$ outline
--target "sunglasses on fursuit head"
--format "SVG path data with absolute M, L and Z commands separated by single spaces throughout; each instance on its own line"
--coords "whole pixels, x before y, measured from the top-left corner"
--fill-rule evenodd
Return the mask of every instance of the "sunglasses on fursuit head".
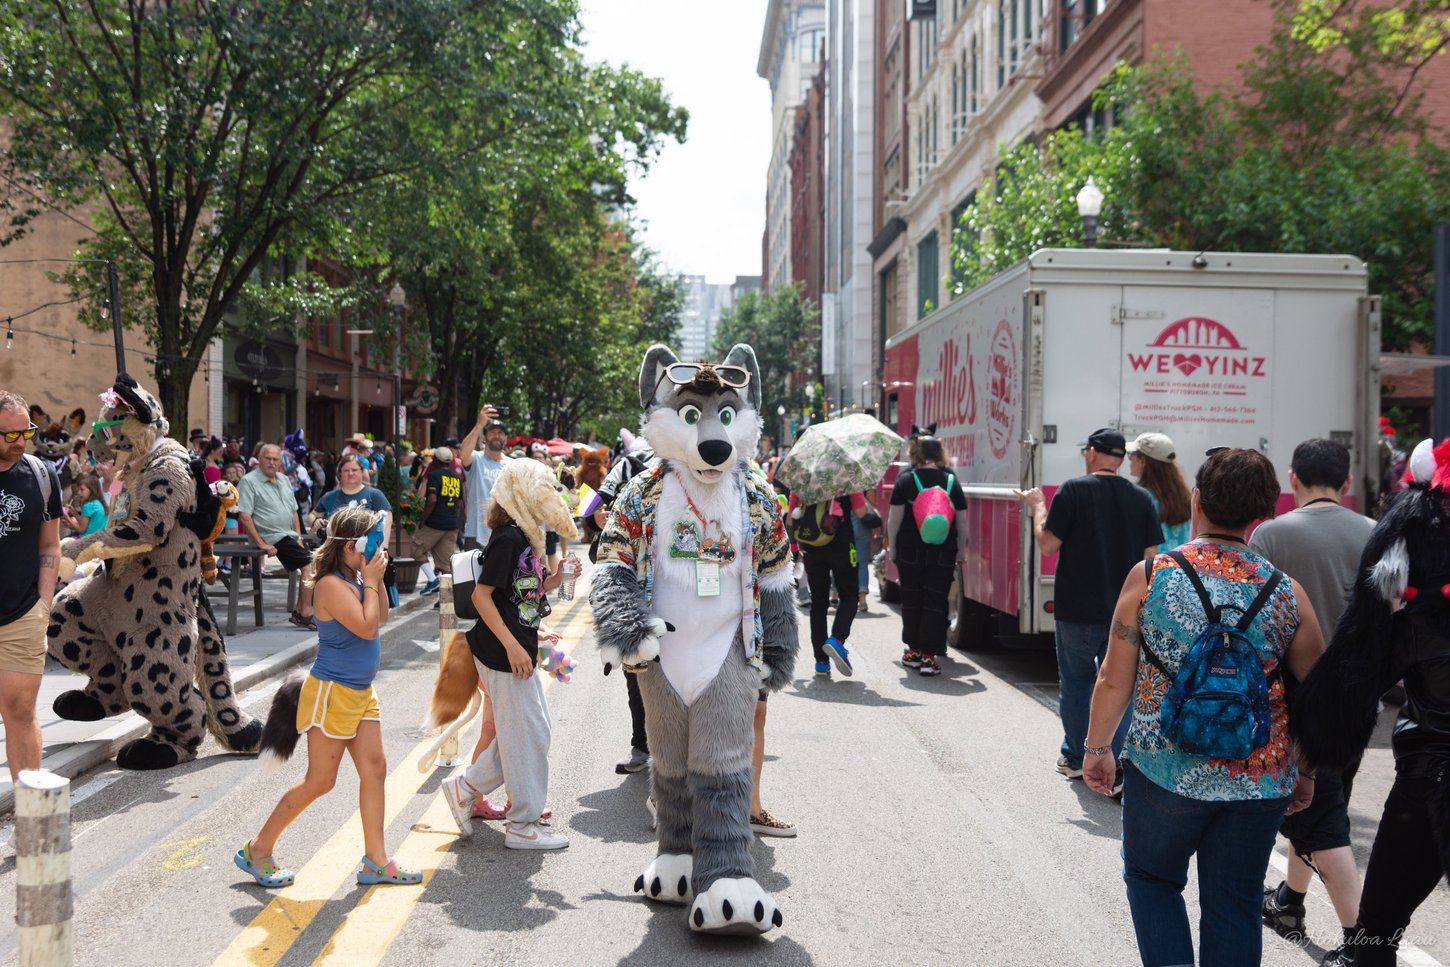
M 656 391 L 666 378 L 676 385 L 686 385 L 692 382 L 703 372 L 713 372 L 724 385 L 737 389 L 745 388 L 750 383 L 750 372 L 743 367 L 730 365 L 718 365 L 707 363 L 674 363 L 664 367 L 656 384 Z

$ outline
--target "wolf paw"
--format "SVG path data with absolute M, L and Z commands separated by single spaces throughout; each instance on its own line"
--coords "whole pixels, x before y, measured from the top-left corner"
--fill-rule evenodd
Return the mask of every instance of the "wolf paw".
M 635 891 L 642 893 L 648 898 L 658 902 L 679 905 L 688 904 L 694 896 L 691 881 L 693 866 L 692 854 L 673 854 L 663 853 L 656 856 L 637 879 L 634 885 Z
M 604 667 L 604 675 L 609 675 L 611 671 L 622 664 L 620 649 L 614 646 L 608 645 L 599 645 L 599 652 L 600 658 Z
M 690 927 L 694 932 L 753 935 L 766 932 L 783 924 L 783 917 L 771 896 L 752 878 L 720 878 L 694 900 L 689 916 Z

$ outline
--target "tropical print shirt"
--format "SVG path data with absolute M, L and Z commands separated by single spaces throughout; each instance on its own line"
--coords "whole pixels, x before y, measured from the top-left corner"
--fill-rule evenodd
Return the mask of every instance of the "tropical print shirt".
M 742 631 L 748 663 L 759 666 L 756 644 L 763 632 L 760 611 L 761 579 L 789 567 L 789 541 L 773 488 L 743 465 L 739 470 L 744 483 L 741 507 L 743 544 L 750 549 L 749 568 L 741 568 L 745 606 L 742 616 Z M 653 598 L 653 549 L 657 520 L 657 509 L 668 468 L 666 462 L 657 463 L 632 477 L 617 496 L 599 540 L 597 563 L 602 566 L 623 566 L 631 568 L 648 601 Z
M 1244 760 L 1227 760 L 1183 752 L 1162 735 L 1159 724 L 1160 708 L 1172 682 L 1142 651 L 1151 648 L 1175 674 L 1208 621 L 1202 603 L 1188 578 L 1168 554 L 1159 554 L 1153 562 L 1152 581 L 1139 607 L 1138 617 L 1142 640 L 1124 756 L 1155 784 L 1188 798 L 1204 801 L 1275 799 L 1290 796 L 1298 776 L 1291 754 L 1282 674 L 1269 676 L 1270 741 Z M 1178 548 L 1196 570 L 1214 604 L 1247 609 L 1275 568 L 1266 558 L 1242 546 L 1200 539 Z M 1298 604 L 1288 578 L 1284 579 L 1246 633 L 1260 657 L 1266 677 L 1278 667 L 1299 626 Z M 1235 621 L 1239 618 L 1231 608 L 1225 611 L 1226 620 Z

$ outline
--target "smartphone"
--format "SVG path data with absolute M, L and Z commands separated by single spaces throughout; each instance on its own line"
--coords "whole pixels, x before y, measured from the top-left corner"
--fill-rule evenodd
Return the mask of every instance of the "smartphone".
M 510 416 L 510 408 L 507 406 L 503 406 L 495 408 L 501 418 L 506 418 Z
M 376 527 L 367 533 L 367 547 L 363 547 L 363 557 L 370 562 L 377 555 L 377 549 L 383 547 L 384 533 L 383 523 L 379 519 Z

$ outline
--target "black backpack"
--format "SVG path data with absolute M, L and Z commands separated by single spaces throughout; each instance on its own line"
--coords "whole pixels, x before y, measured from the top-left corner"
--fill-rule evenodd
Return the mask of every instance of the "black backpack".
M 203 541 L 210 538 L 221 510 L 221 500 L 213 492 L 205 477 L 205 461 L 201 458 L 192 454 L 188 460 L 195 490 L 196 508 L 193 512 L 180 514 L 179 521 L 182 525 L 190 529 Z
M 834 501 L 829 500 L 809 505 L 801 509 L 800 516 L 792 521 L 792 529 L 797 543 L 810 547 L 825 547 L 831 543 L 843 520 L 832 512 Z

